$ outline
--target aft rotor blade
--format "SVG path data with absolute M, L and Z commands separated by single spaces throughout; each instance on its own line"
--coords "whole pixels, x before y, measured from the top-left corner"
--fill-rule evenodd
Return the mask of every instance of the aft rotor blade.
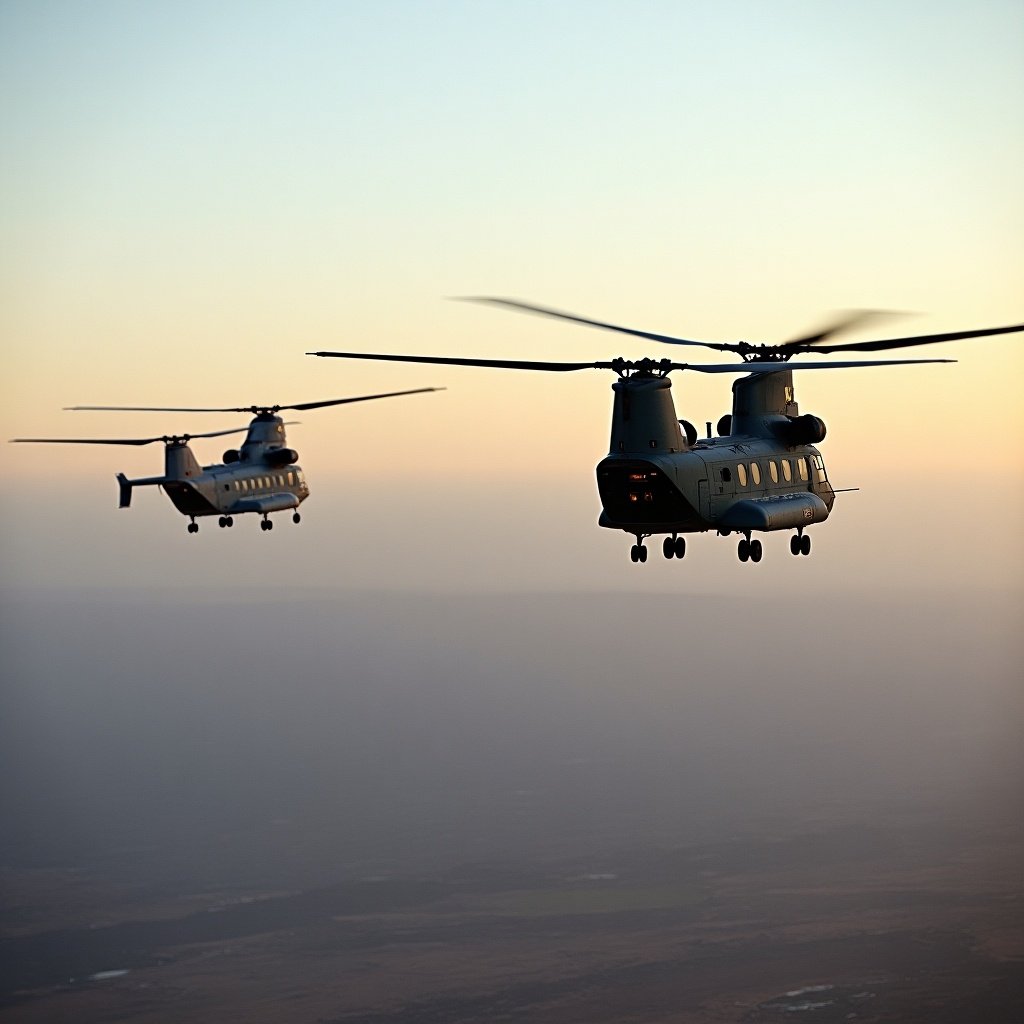
M 274 406 L 274 410 L 308 410 L 322 407 L 354 403 L 377 399 L 447 390 L 443 387 L 425 387 L 415 389 L 345 398 L 278 406 Z
M 784 351 L 790 351 L 810 346 L 815 346 L 815 351 L 822 351 L 818 346 L 824 341 L 836 334 L 853 328 L 868 321 L 889 316 L 899 315 L 883 310 L 849 310 L 812 334 L 780 344 L 777 349 Z
M 466 297 L 461 301 L 467 301 L 498 306 L 514 310 L 563 320 L 667 344 L 704 347 L 722 351 L 734 351 L 734 346 L 728 343 L 715 343 L 686 339 L 638 330 L 586 318 L 573 314 L 545 307 L 525 303 L 517 300 L 489 297 Z
M 767 373 L 791 370 L 807 370 L 830 369 L 942 363 L 956 363 L 954 359 L 907 359 L 900 360 L 829 361 L 825 362 L 798 362 L 774 361 L 719 364 L 686 364 L 676 363 L 670 364 L 670 369 L 687 370 L 708 373 Z
M 305 353 L 312 356 L 447 365 L 459 365 L 559 372 L 598 368 L 611 368 L 611 364 L 607 362 L 573 363 L 565 362 L 532 361 L 429 356 L 417 356 L 326 351 Z
M 1024 324 L 1001 327 L 909 337 L 885 339 L 825 346 L 816 346 L 814 351 L 824 353 L 847 351 L 879 351 L 973 338 L 1006 334 L 1024 331 Z
M 94 439 L 72 438 L 12 438 L 10 443 L 59 443 L 82 444 L 101 444 L 139 446 L 159 442 L 188 441 L 195 438 L 206 438 L 246 432 L 249 427 L 242 427 L 208 432 L 177 435 L 163 435 L 146 438 L 118 438 Z

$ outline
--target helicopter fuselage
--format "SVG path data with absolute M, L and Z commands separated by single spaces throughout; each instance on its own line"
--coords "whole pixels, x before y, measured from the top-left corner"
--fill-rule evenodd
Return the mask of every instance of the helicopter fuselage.
M 723 436 L 697 439 L 695 427 L 677 418 L 668 376 L 646 373 L 622 376 L 612 385 L 615 393 L 609 454 L 597 466 L 597 482 L 602 505 L 599 525 L 636 535 L 635 555 L 644 560 L 642 538 L 655 534 L 681 535 L 714 530 L 721 534 L 742 533 L 748 542 L 752 533 L 795 529 L 801 536 L 804 528 L 828 518 L 835 499 L 820 452 L 813 444 L 793 442 L 824 437 L 825 425 L 815 417 L 800 416 L 794 397 L 791 372 L 780 366 L 780 371 L 747 376 L 734 382 L 732 414 L 719 424 Z
M 827 519 L 835 499 L 820 453 L 812 446 L 787 447 L 763 438 L 729 436 L 702 440 L 686 451 L 643 457 L 612 453 L 597 466 L 597 481 L 602 503 L 599 525 L 639 535 L 692 533 L 716 530 L 723 533 L 799 529 Z
M 178 511 L 191 517 L 235 515 L 249 512 L 266 514 L 297 508 L 310 494 L 301 467 L 296 465 L 280 468 L 261 466 L 213 465 L 201 468 L 199 474 L 186 479 L 164 479 L 159 482 Z

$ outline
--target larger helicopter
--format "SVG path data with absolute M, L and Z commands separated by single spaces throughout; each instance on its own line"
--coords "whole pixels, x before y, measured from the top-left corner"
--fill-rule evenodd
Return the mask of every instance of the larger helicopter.
M 193 535 L 199 531 L 198 517 L 218 516 L 219 528 L 232 528 L 236 514 L 254 513 L 262 516 L 261 529 L 269 532 L 273 527 L 272 513 L 293 510 L 292 521 L 297 524 L 302 520 L 297 508 L 311 494 L 301 468 L 297 465 L 298 453 L 286 445 L 285 422 L 277 414 L 282 411 L 300 411 L 445 389 L 429 387 L 409 390 L 287 405 L 211 408 L 181 408 L 102 406 L 74 406 L 69 411 L 204 412 L 250 412 L 254 416 L 248 426 L 202 433 L 135 438 L 13 438 L 14 443 L 98 444 L 138 446 L 162 442 L 166 446 L 164 475 L 129 479 L 122 473 L 117 473 L 121 508 L 130 507 L 134 487 L 155 485 L 162 488 L 179 512 L 189 517 L 188 532 Z M 224 451 L 222 464 L 200 466 L 189 446 L 190 440 L 244 432 L 247 436 L 240 448 Z
M 826 345 L 831 337 L 875 315 L 869 311 L 849 314 L 817 332 L 778 345 L 704 342 L 641 331 L 511 299 L 481 298 L 472 300 L 677 346 L 697 346 L 739 355 L 741 364 L 692 364 L 663 359 L 557 362 L 322 351 L 307 354 L 318 356 L 558 372 L 603 368 L 616 373 L 609 454 L 595 467 L 602 508 L 598 525 L 635 536 L 630 555 L 632 562 L 647 561 L 646 538 L 665 533 L 662 550 L 666 559 L 685 557 L 686 534 L 714 531 L 721 536 L 739 533 L 738 556 L 741 562 L 759 562 L 763 555 L 763 542 L 752 534 L 791 530 L 790 550 L 793 555 L 810 555 L 811 539 L 806 529 L 829 518 L 836 496 L 817 445 L 825 438 L 826 425 L 818 416 L 801 415 L 795 397 L 792 371 L 945 362 L 951 359 L 905 359 L 813 362 L 791 362 L 793 355 L 880 351 L 1023 331 L 1024 325 Z M 670 372 L 747 373 L 733 383 L 732 413 L 719 421 L 715 438 L 708 423 L 707 436 L 700 439 L 693 424 L 678 418 L 671 395 Z

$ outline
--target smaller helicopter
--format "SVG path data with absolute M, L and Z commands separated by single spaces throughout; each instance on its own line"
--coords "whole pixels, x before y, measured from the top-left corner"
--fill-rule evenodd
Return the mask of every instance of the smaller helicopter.
M 74 406 L 68 411 L 209 412 L 250 412 L 254 416 L 248 426 L 201 433 L 134 438 L 14 438 L 11 443 L 101 444 L 139 446 L 161 442 L 166 446 L 164 475 L 129 480 L 123 473 L 116 474 L 120 491 L 119 508 L 129 508 L 134 487 L 153 485 L 161 486 L 179 512 L 189 517 L 188 532 L 195 535 L 199 529 L 198 518 L 217 515 L 219 528 L 232 528 L 235 516 L 251 512 L 262 515 L 261 531 L 273 529 L 270 513 L 293 510 L 292 521 L 297 524 L 302 520 L 297 507 L 311 494 L 298 461 L 298 452 L 286 446 L 285 423 L 277 414 L 284 410 L 304 411 L 330 406 L 443 390 L 445 388 L 426 388 L 286 405 L 215 408 L 183 408 L 100 406 Z M 191 440 L 247 432 L 241 448 L 224 451 L 222 464 L 200 466 L 188 445 Z

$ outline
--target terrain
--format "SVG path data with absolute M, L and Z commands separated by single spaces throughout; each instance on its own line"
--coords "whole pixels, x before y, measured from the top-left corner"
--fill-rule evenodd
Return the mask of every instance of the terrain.
M 1024 830 L 986 825 L 966 813 L 957 820 L 820 821 L 799 833 L 748 832 L 725 841 L 668 847 L 608 844 L 592 857 L 535 853 L 527 862 L 494 860 L 427 872 L 355 874 L 339 883 L 305 891 L 233 890 L 190 892 L 135 883 L 115 887 L 70 869 L 6 870 L 3 879 L 7 907 L 0 949 L 0 1016 L 11 1024 L 69 1021 L 184 1022 L 217 1021 L 397 1024 L 524 1020 L 574 1024 L 685 1022 L 899 1022 L 1016 1024 L 1024 1008 Z

